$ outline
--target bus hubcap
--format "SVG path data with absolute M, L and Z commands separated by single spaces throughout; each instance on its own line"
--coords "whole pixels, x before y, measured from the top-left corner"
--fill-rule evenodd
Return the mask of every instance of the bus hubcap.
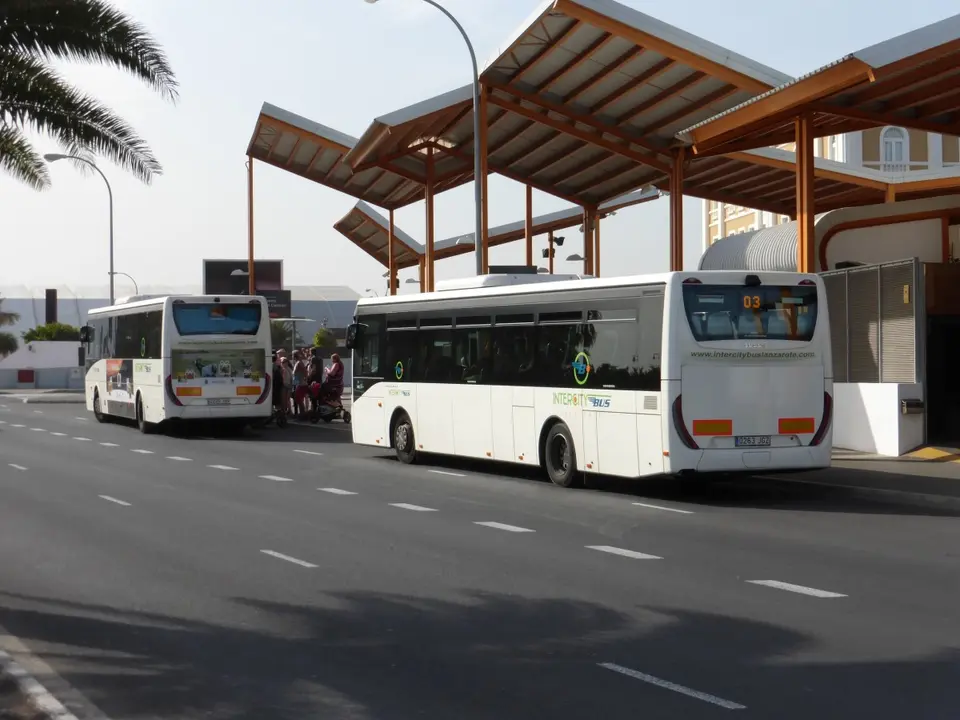
M 409 443 L 409 433 L 408 428 L 405 424 L 398 426 L 396 433 L 396 444 L 398 449 L 402 451 L 406 451 Z

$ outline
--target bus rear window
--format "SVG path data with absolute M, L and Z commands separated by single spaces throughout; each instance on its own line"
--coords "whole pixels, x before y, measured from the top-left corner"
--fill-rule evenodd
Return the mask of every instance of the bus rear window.
M 262 307 L 259 303 L 239 304 L 188 303 L 173 303 L 173 318 L 178 332 L 181 336 L 230 334 L 235 335 L 255 335 L 260 328 Z
M 817 318 L 817 286 L 765 286 L 705 285 L 683 285 L 684 310 L 693 335 L 697 341 L 713 341 L 750 339 L 808 341 L 812 340 Z

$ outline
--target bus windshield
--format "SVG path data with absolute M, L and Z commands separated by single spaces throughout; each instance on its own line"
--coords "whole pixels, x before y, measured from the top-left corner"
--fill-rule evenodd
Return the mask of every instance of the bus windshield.
M 260 327 L 261 319 L 261 307 L 260 303 L 237 304 L 191 303 L 175 302 L 173 306 L 173 318 L 178 332 L 181 336 L 230 334 L 239 335 L 256 335 Z
M 809 342 L 813 336 L 817 319 L 817 286 L 753 286 L 685 284 L 683 288 L 684 310 L 694 338 L 699 342 L 746 339 L 785 340 Z

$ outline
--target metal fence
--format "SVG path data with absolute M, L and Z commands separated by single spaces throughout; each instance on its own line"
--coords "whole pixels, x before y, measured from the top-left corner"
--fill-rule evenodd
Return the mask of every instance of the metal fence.
M 922 357 L 925 317 L 923 300 L 922 265 L 917 258 L 907 260 L 855 267 L 822 273 L 827 293 L 827 303 L 830 315 L 832 350 L 835 382 L 868 383 L 910 383 L 923 381 Z

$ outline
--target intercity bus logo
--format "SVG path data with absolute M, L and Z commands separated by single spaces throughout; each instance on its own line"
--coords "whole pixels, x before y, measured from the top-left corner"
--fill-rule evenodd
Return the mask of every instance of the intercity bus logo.
M 611 407 L 611 396 L 602 394 L 563 392 L 553 392 L 553 404 L 570 407 L 584 407 L 590 409 L 605 409 Z
M 592 370 L 589 357 L 585 352 L 579 352 L 572 364 L 574 379 L 578 385 L 585 385 Z
M 395 366 L 394 371 L 395 369 L 395 375 L 397 380 L 402 380 L 404 372 L 404 368 L 402 362 L 398 361 Z

